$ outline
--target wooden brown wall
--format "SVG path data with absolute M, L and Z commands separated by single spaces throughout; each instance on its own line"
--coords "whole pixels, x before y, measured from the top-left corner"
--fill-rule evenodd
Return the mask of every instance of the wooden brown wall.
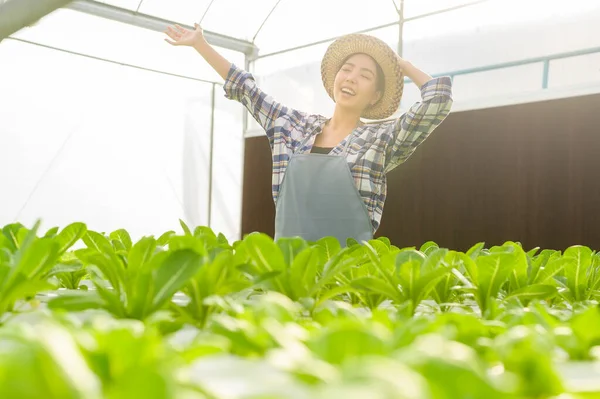
M 410 159 L 388 175 L 388 194 L 381 227 L 377 234 L 389 237 L 394 244 L 400 246 L 418 246 L 429 240 L 453 249 L 464 250 L 481 240 L 490 245 L 500 244 L 506 240 L 521 241 L 526 248 L 536 247 L 560 249 L 580 243 L 600 250 L 600 94 L 580 97 L 454 113 L 422 144 Z M 269 145 L 265 137 L 246 139 L 242 221 L 242 233 L 258 231 L 273 235 L 274 207 L 271 197 L 271 161 Z

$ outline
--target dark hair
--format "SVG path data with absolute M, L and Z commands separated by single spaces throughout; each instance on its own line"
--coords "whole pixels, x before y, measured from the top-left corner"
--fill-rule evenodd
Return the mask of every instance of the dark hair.
M 376 66 L 376 87 L 377 91 L 379 91 L 383 93 L 385 89 L 385 79 L 383 70 L 379 64 L 373 57 L 368 54 L 364 53 L 353 53 L 348 56 L 344 60 L 342 64 L 343 65 L 353 56 L 358 54 L 362 54 L 367 56 L 372 59 Z

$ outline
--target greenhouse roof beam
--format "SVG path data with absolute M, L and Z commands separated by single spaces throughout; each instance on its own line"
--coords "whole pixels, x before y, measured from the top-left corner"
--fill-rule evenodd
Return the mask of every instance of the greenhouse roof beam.
M 412 21 L 444 13 L 486 2 L 494 0 L 472 0 L 472 1 L 454 6 L 410 17 L 405 18 L 401 15 L 401 20 L 388 23 L 381 25 L 375 26 L 358 31 L 355 31 L 351 33 L 368 33 L 377 30 L 382 29 L 396 25 L 400 25 Z M 255 58 L 257 59 L 269 57 L 301 49 L 308 48 L 313 46 L 330 42 L 335 40 L 340 36 L 336 36 L 304 44 L 297 46 L 276 51 L 270 53 L 260 54 Z M 403 10 L 402 3 L 398 11 Z
M 0 3 L 0 41 L 23 28 L 33 24 L 43 17 L 59 8 L 63 7 L 68 4 L 71 0 L 9 0 Z
M 275 10 L 281 1 L 282 0 L 278 0 L 274 6 L 273 6 L 268 14 L 264 19 L 257 31 L 255 33 L 252 40 L 253 44 L 255 42 L 258 35 L 264 26 L 267 21 L 268 21 L 272 14 Z
M 417 15 L 412 17 L 404 18 L 404 22 L 409 22 L 415 20 L 421 19 L 449 12 L 464 8 L 491 1 L 494 0 L 475 0 L 465 3 L 434 11 Z
M 178 24 L 188 29 L 195 29 L 185 24 L 172 21 L 118 7 L 92 0 L 77 0 L 67 5 L 66 8 L 96 16 L 120 22 L 155 31 L 162 32 L 170 25 Z M 213 45 L 232 50 L 241 52 L 252 57 L 258 53 L 257 47 L 252 43 L 247 41 L 205 30 L 204 35 L 209 43 Z
M 121 66 L 164 75 L 214 85 L 223 85 L 223 83 L 213 81 L 199 78 L 192 76 L 173 73 L 166 71 L 154 69 L 105 58 L 91 55 L 66 49 L 24 39 L 13 37 L 9 37 L 6 39 L 56 51 L 87 58 L 102 62 L 104 62 Z
M 255 58 L 259 59 L 269 57 L 293 51 L 311 47 L 317 45 L 332 42 L 340 36 L 334 36 L 336 37 L 331 37 L 317 41 L 281 50 L 268 53 L 262 54 Z M 367 33 L 372 31 L 389 27 L 400 24 L 397 20 L 393 22 L 357 31 L 351 33 Z

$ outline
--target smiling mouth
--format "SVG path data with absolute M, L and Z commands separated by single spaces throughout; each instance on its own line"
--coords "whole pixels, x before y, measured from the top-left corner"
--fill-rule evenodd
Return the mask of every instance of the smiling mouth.
M 355 96 L 357 94 L 352 89 L 346 88 L 342 88 L 341 91 L 343 93 L 351 96 Z

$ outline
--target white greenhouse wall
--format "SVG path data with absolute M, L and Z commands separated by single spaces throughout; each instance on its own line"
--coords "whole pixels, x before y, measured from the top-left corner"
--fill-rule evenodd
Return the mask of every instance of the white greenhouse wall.
M 135 237 L 152 234 L 157 235 L 171 229 L 181 231 L 178 218 L 192 225 L 207 225 L 209 150 L 212 84 L 173 77 L 102 62 L 6 39 L 0 46 L 0 184 L 1 190 L 0 225 L 18 221 L 30 226 L 40 217 L 44 229 L 83 220 L 93 230 L 108 232 L 124 227 Z M 231 102 L 223 98 L 222 86 L 216 86 L 216 96 L 212 227 L 232 239 L 238 238 L 241 208 L 242 138 L 241 111 Z

